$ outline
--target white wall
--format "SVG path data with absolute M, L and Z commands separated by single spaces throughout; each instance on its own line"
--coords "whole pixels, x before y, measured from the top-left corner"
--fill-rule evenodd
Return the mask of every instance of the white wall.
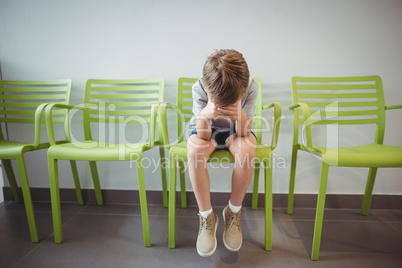
M 402 95 L 399 81 L 402 73 L 402 1 L 377 0 L 307 1 L 133 1 L 129 0 L 101 1 L 56 1 L 52 0 L 22 1 L 0 0 L 0 58 L 4 79 L 46 79 L 73 78 L 72 104 L 82 103 L 85 81 L 90 78 L 139 78 L 164 77 L 166 81 L 165 100 L 175 104 L 176 82 L 179 76 L 198 77 L 207 56 L 217 48 L 233 48 L 241 51 L 248 62 L 252 76 L 259 76 L 263 79 L 264 103 L 278 101 L 282 102 L 284 116 L 276 156 L 277 160 L 284 159 L 286 168 L 274 168 L 274 193 L 286 193 L 288 188 L 292 130 L 292 113 L 285 108 L 291 103 L 290 79 L 293 75 L 306 76 L 351 76 L 379 74 L 383 79 L 387 105 L 402 103 Z M 354 194 L 363 192 L 368 169 L 331 168 L 327 192 Z M 127 162 L 115 163 L 100 163 L 98 167 L 103 189 L 138 189 L 134 171 Z M 300 152 L 299 157 L 296 189 L 297 193 L 316 193 L 318 188 L 320 162 L 307 154 Z M 46 150 L 27 154 L 26 159 L 31 187 L 48 187 Z M 402 184 L 400 180 L 400 169 L 380 169 L 374 191 L 379 194 L 402 194 Z M 387 126 L 385 143 L 402 146 L 400 118 L 402 111 L 389 111 L 387 115 Z M 373 128 L 358 128 L 341 131 L 340 144 L 371 143 L 374 137 Z M 230 170 L 211 170 L 212 191 L 230 191 Z M 67 163 L 62 163 L 60 169 L 60 187 L 72 189 L 73 183 Z M 153 174 L 150 167 L 146 172 L 146 189 L 161 189 L 159 170 Z M 93 188 L 87 163 L 78 163 L 83 188 Z M 31 134 L 20 128 L 15 129 L 10 127 L 9 132 L 12 137 L 25 137 Z M 73 134 L 82 139 L 81 124 L 79 119 L 74 125 Z M 158 151 L 154 149 L 144 155 L 157 160 Z M 270 136 L 266 135 L 263 142 L 269 142 Z M 259 190 L 263 190 L 262 179 Z M 187 188 L 192 189 L 188 180 Z

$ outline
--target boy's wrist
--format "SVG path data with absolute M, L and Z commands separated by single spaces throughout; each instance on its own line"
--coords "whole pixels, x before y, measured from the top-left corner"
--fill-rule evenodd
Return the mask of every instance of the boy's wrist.
M 200 113 L 200 117 L 199 115 L 198 119 L 208 119 L 207 116 L 207 112 L 205 110 L 207 109 L 204 108 Z
M 211 120 L 214 119 L 213 116 L 213 112 L 211 112 L 209 108 L 208 107 L 208 106 L 204 108 L 200 113 L 200 118 L 207 120 Z

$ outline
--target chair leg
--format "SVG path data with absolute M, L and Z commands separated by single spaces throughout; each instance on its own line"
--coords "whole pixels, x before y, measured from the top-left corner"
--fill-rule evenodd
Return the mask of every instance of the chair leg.
M 169 212 L 168 219 L 168 240 L 169 248 L 175 248 L 175 221 L 176 199 L 176 162 L 175 158 L 174 153 L 170 152 L 169 159 L 169 208 L 168 214 Z
M 53 227 L 54 231 L 54 239 L 55 243 L 60 243 L 63 241 L 62 228 L 61 220 L 60 199 L 59 186 L 58 169 L 58 165 L 57 160 L 52 158 L 48 156 L 49 179 L 50 183 L 51 204 L 52 208 Z
M 180 180 L 181 198 L 181 204 L 182 208 L 187 208 L 186 188 L 185 177 L 185 171 L 184 162 L 180 161 L 179 162 L 179 168 Z
M 92 173 L 93 181 L 95 192 L 97 203 L 99 205 L 103 205 L 103 199 L 101 190 L 100 186 L 99 177 L 97 169 L 96 162 L 94 161 L 89 161 L 90 165 L 91 173 Z
M 311 260 L 318 260 L 319 256 L 321 238 L 323 221 L 325 204 L 327 184 L 328 178 L 329 165 L 323 162 L 322 163 L 319 190 L 317 201 L 316 215 L 313 240 Z
M 265 169 L 265 250 L 272 250 L 272 212 L 273 208 L 272 189 L 272 152 L 269 156 L 270 162 L 266 162 L 264 163 Z
M 18 189 L 18 185 L 17 185 L 14 173 L 12 168 L 11 161 L 11 160 L 6 159 L 1 161 L 4 167 L 10 186 L 14 200 L 15 203 L 21 204 L 23 201 L 22 197 Z
M 29 182 L 28 182 L 26 170 L 25 163 L 23 155 L 22 155 L 16 159 L 17 163 L 20 180 L 23 196 L 28 222 L 31 237 L 31 241 L 34 242 L 38 242 L 38 236 L 36 224 L 33 207 L 31 195 L 29 187 Z
M 139 193 L 141 212 L 143 230 L 144 244 L 147 248 L 151 245 L 150 240 L 150 233 L 149 226 L 148 213 L 147 204 L 146 193 L 144 177 L 144 172 L 143 167 L 142 156 L 136 161 L 137 173 L 138 181 Z
M 161 167 L 162 186 L 163 201 L 164 207 L 168 207 L 168 200 L 167 189 L 166 172 L 166 168 L 165 153 L 165 149 L 164 147 L 160 147 L 159 150 L 160 151 Z
M 83 200 L 82 195 L 80 184 L 77 167 L 76 162 L 77 161 L 71 160 L 70 159 L 70 163 L 74 180 L 75 187 L 76 191 L 76 194 L 79 205 L 83 205 L 84 204 Z
M 364 197 L 362 206 L 361 213 L 363 215 L 367 215 L 368 213 L 371 201 L 372 193 L 374 185 L 377 172 L 378 168 L 370 168 L 369 170 Z
M 258 205 L 258 195 L 259 179 L 260 167 L 260 163 L 255 163 L 254 175 L 253 186 L 252 203 L 252 209 L 255 210 L 257 209 Z
M 288 203 L 287 214 L 292 214 L 293 212 L 294 195 L 295 177 L 296 169 L 297 155 L 298 149 L 294 144 L 292 151 L 291 165 L 290 172 L 289 192 L 288 199 Z

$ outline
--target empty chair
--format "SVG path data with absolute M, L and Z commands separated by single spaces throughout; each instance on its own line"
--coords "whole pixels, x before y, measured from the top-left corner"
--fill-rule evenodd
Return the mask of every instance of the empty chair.
M 96 161 L 135 161 L 136 165 L 143 227 L 144 245 L 150 247 L 150 240 L 144 174 L 142 161 L 144 152 L 161 143 L 155 141 L 156 111 L 159 104 L 163 99 L 164 87 L 164 79 L 156 79 L 116 80 L 88 80 L 86 84 L 83 106 L 56 105 L 49 105 L 46 109 L 47 130 L 51 146 L 48 152 L 49 173 L 55 242 L 60 244 L 63 239 L 61 222 L 59 188 L 58 165 L 58 160 L 70 160 L 75 167 L 75 161 L 89 161 L 98 205 L 102 205 L 103 201 L 97 168 Z M 68 121 L 65 125 L 66 140 L 61 144 L 56 144 L 53 133 L 52 114 L 59 109 L 75 109 L 82 110 L 85 141 L 72 141 Z M 94 139 L 92 128 L 94 124 L 103 124 L 111 128 L 113 123 L 125 130 L 125 125 L 136 124 L 142 129 L 145 136 L 141 136 L 141 141 L 136 143 L 125 143 L 118 140 L 114 142 L 107 142 Z M 73 174 L 79 202 L 82 203 L 82 199 L 79 184 L 78 173 Z M 164 150 L 160 148 L 161 158 L 164 159 Z M 166 180 L 164 171 L 162 168 L 162 179 Z M 165 187 L 163 196 L 167 196 Z
M 50 143 L 41 141 L 41 125 L 46 121 L 42 119 L 42 113 L 48 103 L 60 103 L 65 104 L 69 103 L 72 82 L 69 78 L 64 80 L 40 81 L 22 81 L 0 80 L 0 100 L 0 122 L 7 124 L 7 127 L 13 124 L 22 124 L 30 126 L 30 130 L 23 134 L 31 141 L 16 141 L 12 136 L 5 137 L 0 126 L 0 156 L 9 182 L 13 197 L 15 202 L 21 203 L 22 201 L 10 160 L 15 159 L 17 163 L 19 175 L 32 243 L 33 242 L 38 242 L 38 236 L 26 168 L 25 166 L 24 153 L 42 149 L 49 147 Z M 64 122 L 65 111 L 58 111 L 52 115 L 54 122 Z
M 294 110 L 294 133 L 288 203 L 288 214 L 292 214 L 293 208 L 297 153 L 299 149 L 308 152 L 320 158 L 322 163 L 316 213 L 311 259 L 318 261 L 320 245 L 329 167 L 333 166 L 354 167 L 364 167 L 369 168 L 368 178 L 361 211 L 361 215 L 367 215 L 369 208 L 376 174 L 379 167 L 402 167 L 402 147 L 383 145 L 385 125 L 385 111 L 391 109 L 402 108 L 402 105 L 385 106 L 382 79 L 378 76 L 368 76 L 364 77 L 335 77 L 329 78 L 307 77 L 292 77 L 292 98 L 293 104 L 288 108 Z M 340 125 L 349 125 L 376 124 L 376 135 L 371 144 L 349 147 L 336 147 L 316 146 L 313 140 L 311 125 L 322 125 L 326 126 L 335 124 Z M 306 142 L 299 142 L 299 124 L 304 124 Z

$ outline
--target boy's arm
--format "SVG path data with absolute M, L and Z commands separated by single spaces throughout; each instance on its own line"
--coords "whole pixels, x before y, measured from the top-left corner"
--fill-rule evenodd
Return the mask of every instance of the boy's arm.
M 247 136 L 251 129 L 252 122 L 252 118 L 248 118 L 247 114 L 241 106 L 241 100 L 236 103 L 232 105 L 230 105 L 226 107 L 219 107 L 218 110 L 220 112 L 225 116 L 235 121 L 236 123 L 236 134 L 239 136 L 243 136 L 241 137 Z
M 215 105 L 210 101 L 209 100 L 205 108 L 201 111 L 200 115 L 196 120 L 196 127 L 198 136 L 202 139 L 209 141 L 211 136 L 212 131 L 211 128 L 210 120 L 215 119 L 223 115 Z
M 201 118 L 199 118 L 196 119 L 196 125 L 197 133 L 198 137 L 204 140 L 208 141 L 210 140 L 212 131 L 210 122 L 208 119 L 199 117 Z
M 241 108 L 240 117 L 236 122 L 236 133 L 237 135 L 242 137 L 246 136 L 250 133 L 252 124 L 252 118 L 248 118 L 246 112 L 242 109 Z
M 199 137 L 205 140 L 209 140 L 211 135 L 211 131 L 210 120 L 202 114 L 204 110 L 208 104 L 208 98 L 206 93 L 202 87 L 201 78 L 192 86 L 193 104 L 193 112 L 195 119 L 197 134 Z
M 253 80 L 252 80 L 250 84 L 250 87 L 248 93 L 245 97 L 246 99 L 244 104 L 242 108 L 242 121 L 244 118 L 245 122 L 241 121 L 236 123 L 236 132 L 240 131 L 243 137 L 244 136 L 249 135 L 247 134 L 251 131 L 252 125 L 252 121 L 253 119 L 256 106 L 256 99 L 257 101 L 259 87 L 257 83 Z

